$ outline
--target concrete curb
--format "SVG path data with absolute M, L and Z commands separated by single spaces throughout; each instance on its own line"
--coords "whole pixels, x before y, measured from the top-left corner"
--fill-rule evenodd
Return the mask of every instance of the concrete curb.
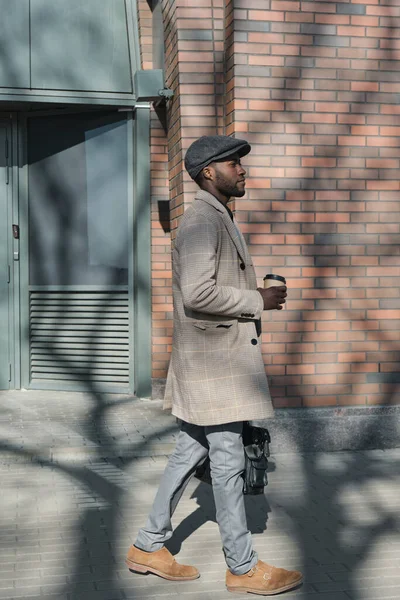
M 364 450 L 394 448 L 400 446 L 400 407 L 388 407 L 347 408 L 291 409 L 276 409 L 275 418 L 257 422 L 269 429 L 272 440 L 272 448 L 274 452 L 293 452 L 295 447 L 301 452 L 315 452 L 322 451 L 327 452 L 353 450 Z

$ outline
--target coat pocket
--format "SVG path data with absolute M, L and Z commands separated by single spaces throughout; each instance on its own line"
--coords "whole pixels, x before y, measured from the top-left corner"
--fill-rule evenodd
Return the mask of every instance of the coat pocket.
M 222 321 L 213 321 L 197 320 L 193 322 L 193 328 L 203 331 L 211 331 L 220 332 L 229 330 L 236 322 L 236 320 Z

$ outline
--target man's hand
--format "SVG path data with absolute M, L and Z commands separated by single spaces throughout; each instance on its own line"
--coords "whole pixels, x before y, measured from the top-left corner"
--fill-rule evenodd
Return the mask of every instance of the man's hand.
M 272 286 L 266 289 L 262 288 L 257 288 L 257 290 L 261 295 L 263 299 L 264 305 L 264 310 L 275 310 L 273 309 L 281 310 L 286 301 L 285 299 L 287 296 L 287 287 L 283 285 L 281 286 Z

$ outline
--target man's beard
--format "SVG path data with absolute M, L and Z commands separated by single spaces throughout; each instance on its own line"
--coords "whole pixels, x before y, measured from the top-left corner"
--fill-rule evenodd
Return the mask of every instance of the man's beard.
M 245 189 L 240 189 L 235 185 L 232 184 L 224 178 L 221 174 L 217 172 L 216 174 L 216 178 L 215 182 L 219 190 L 224 196 L 235 197 L 243 197 L 245 194 Z

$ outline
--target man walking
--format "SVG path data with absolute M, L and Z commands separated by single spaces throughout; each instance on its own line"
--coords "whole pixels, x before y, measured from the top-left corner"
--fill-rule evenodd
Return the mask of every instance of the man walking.
M 231 197 L 242 197 L 245 192 L 245 174 L 240 159 L 251 151 L 246 141 L 225 136 L 205 136 L 194 142 L 188 150 L 185 159 L 185 167 L 200 188 L 192 204 L 185 213 L 178 229 L 173 255 L 174 334 L 172 355 L 167 381 L 165 405 L 182 422 L 176 448 L 169 460 L 146 525 L 139 532 L 136 542 L 129 550 L 126 562 L 133 571 L 151 572 L 170 580 L 192 580 L 200 576 L 197 568 L 178 564 L 163 544 L 172 536 L 171 517 L 184 490 L 196 468 L 209 456 L 217 519 L 227 565 L 226 583 L 228 590 L 266 595 L 272 595 L 292 589 L 302 582 L 302 573 L 273 567 L 259 560 L 253 549 L 251 535 L 247 528 L 243 492 L 244 452 L 242 438 L 243 421 L 272 417 L 273 411 L 260 347 L 261 315 L 263 310 L 281 310 L 286 300 L 286 287 L 258 288 L 251 258 L 244 239 L 227 204 Z

